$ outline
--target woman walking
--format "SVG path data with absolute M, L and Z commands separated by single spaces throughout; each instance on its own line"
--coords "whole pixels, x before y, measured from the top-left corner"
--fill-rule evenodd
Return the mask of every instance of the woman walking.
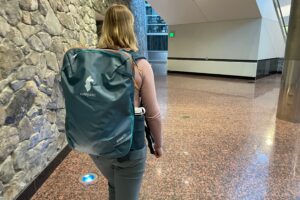
M 154 155 L 158 158 L 162 156 L 163 152 L 163 145 L 161 129 L 161 120 L 159 108 L 156 95 L 153 72 L 151 66 L 145 58 L 137 53 L 138 50 L 136 37 L 134 31 L 134 18 L 131 12 L 125 5 L 116 4 L 107 9 L 104 20 L 98 47 L 102 49 L 122 50 L 132 55 L 134 61 L 134 75 L 135 89 L 134 106 L 137 107 L 143 106 L 146 110 L 145 117 L 152 134 L 154 141 Z M 132 145 L 129 153 L 124 157 L 117 159 L 109 159 L 98 156 L 91 156 L 96 165 L 108 181 L 109 191 L 109 200 L 138 200 L 139 193 L 145 168 L 147 149 L 145 142 L 144 125 L 144 118 L 137 119 L 135 121 L 135 129 L 133 135 Z M 136 124 L 140 122 L 140 126 Z

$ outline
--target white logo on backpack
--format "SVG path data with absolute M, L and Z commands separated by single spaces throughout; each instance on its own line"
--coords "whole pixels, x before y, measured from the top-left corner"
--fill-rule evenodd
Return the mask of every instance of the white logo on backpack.
M 86 80 L 85 83 L 85 87 L 88 93 L 91 89 L 91 84 L 95 82 L 94 81 L 90 75 Z

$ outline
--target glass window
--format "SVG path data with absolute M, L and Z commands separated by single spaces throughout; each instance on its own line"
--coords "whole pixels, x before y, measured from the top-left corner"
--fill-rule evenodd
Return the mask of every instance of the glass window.
M 147 38 L 148 50 L 151 51 L 167 51 L 168 49 L 168 35 L 148 35 Z

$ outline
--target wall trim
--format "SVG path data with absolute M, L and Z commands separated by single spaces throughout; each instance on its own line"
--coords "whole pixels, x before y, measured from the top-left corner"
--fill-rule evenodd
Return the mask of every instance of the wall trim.
M 168 57 L 169 60 L 182 60 L 199 61 L 211 61 L 228 62 L 246 62 L 255 63 L 259 61 L 269 60 L 276 59 L 285 59 L 281 57 L 266 58 L 257 60 L 238 59 L 225 59 L 209 58 L 194 58 L 178 57 Z
M 29 185 L 14 199 L 17 200 L 31 199 L 31 198 L 43 184 L 54 171 L 58 166 L 66 157 L 71 151 L 72 150 L 67 144 L 58 154 L 48 165 Z
M 257 75 L 256 79 L 259 79 L 269 76 L 276 74 L 281 74 L 282 76 L 282 72 L 270 72 L 269 74 L 265 75 Z
M 170 74 L 183 74 L 198 75 L 207 76 L 214 77 L 231 78 L 237 79 L 252 80 L 256 80 L 256 77 L 252 77 L 240 76 L 229 75 L 213 74 L 204 73 L 192 72 L 176 71 L 168 70 L 167 73 Z
M 238 59 L 225 59 L 209 58 L 194 58 L 178 57 L 168 57 L 169 60 L 182 60 L 199 61 L 211 61 L 228 62 L 243 62 L 252 63 L 256 63 L 259 61 L 257 60 Z

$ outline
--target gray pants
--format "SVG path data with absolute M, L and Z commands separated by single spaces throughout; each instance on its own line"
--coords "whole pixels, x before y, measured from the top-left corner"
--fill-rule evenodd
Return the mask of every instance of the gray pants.
M 127 159 L 123 160 L 113 159 L 107 159 L 102 157 L 96 156 L 91 155 L 91 157 L 98 168 L 107 179 L 109 188 L 109 200 L 138 200 L 143 176 L 145 169 L 145 165 L 147 150 L 146 145 L 143 149 L 131 151 L 129 153 Z

